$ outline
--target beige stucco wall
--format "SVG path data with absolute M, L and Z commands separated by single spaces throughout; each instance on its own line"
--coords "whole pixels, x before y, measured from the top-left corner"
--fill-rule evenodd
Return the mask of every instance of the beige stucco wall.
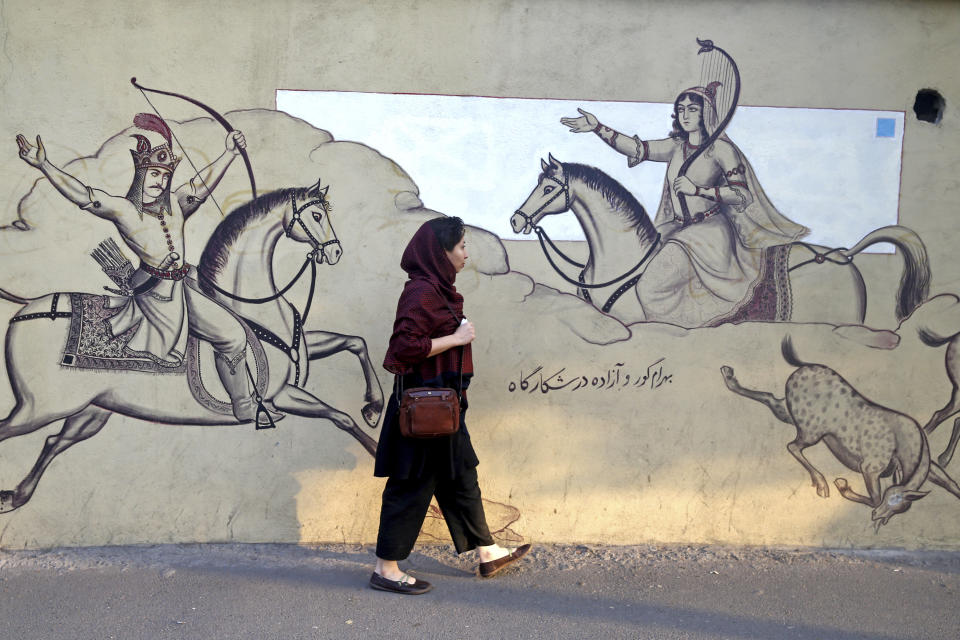
M 744 78 L 742 105 L 906 110 L 899 222 L 921 234 L 932 264 L 932 293 L 960 292 L 954 213 L 960 84 L 960 7 L 956 3 L 796 2 L 441 2 L 173 2 L 125 7 L 109 1 L 72 4 L 1 1 L 0 128 L 8 145 L 0 155 L 0 224 L 28 214 L 33 231 L 0 230 L 0 286 L 31 295 L 57 290 L 98 290 L 105 282 L 86 255 L 110 229 L 58 201 L 44 184 L 23 203 L 38 175 L 16 158 L 15 134 L 42 134 L 52 157 L 61 162 L 92 154 L 148 107 L 128 78 L 202 99 L 222 111 L 272 108 L 277 88 L 652 101 L 668 102 L 689 77 L 693 37 L 711 37 L 735 55 Z M 744 385 L 780 394 L 792 369 L 780 356 L 780 339 L 789 331 L 802 359 L 831 365 L 867 397 L 923 422 L 949 398 L 942 350 L 923 346 L 915 333 L 921 321 L 953 325 L 946 301 L 900 327 L 897 349 L 869 349 L 826 326 L 746 325 L 688 331 L 660 325 L 624 326 L 564 295 L 533 287 L 532 279 L 559 288 L 532 244 L 502 243 L 471 230 L 475 265 L 457 280 L 479 334 L 475 352 L 480 375 L 471 391 L 471 433 L 481 461 L 481 483 L 495 526 L 520 516 L 507 533 L 534 541 L 731 543 L 742 544 L 960 548 L 960 500 L 928 482 L 931 493 L 874 535 L 869 508 L 840 498 L 831 481 L 841 475 L 862 491 L 862 480 L 818 444 L 807 455 L 831 483 L 831 498 L 818 498 L 806 473 L 784 448 L 795 432 L 763 407 L 727 391 L 718 372 L 722 365 L 733 366 Z M 381 481 L 372 477 L 372 459 L 354 440 L 325 421 L 287 417 L 276 431 L 158 425 L 116 416 L 99 435 L 55 459 L 29 504 L 0 518 L 0 547 L 186 541 L 372 541 L 375 535 Z M 324 273 L 309 327 L 364 336 L 375 364 L 382 359 L 402 278 L 395 268 L 402 246 L 428 211 L 397 207 L 396 193 L 416 190 L 416 180 L 362 146 L 320 145 L 318 154 L 295 144 L 302 126 L 262 112 L 238 114 L 262 188 L 307 184 L 319 174 L 330 184 L 345 254 L 342 263 Z M 510 392 L 507 384 L 534 367 L 602 373 L 620 362 L 638 370 L 662 357 L 672 381 L 655 390 L 538 394 Z M 308 388 L 359 420 L 362 378 L 352 356 L 340 355 L 315 364 Z M 900 269 L 899 256 L 867 256 L 857 262 L 865 274 L 871 303 L 867 323 L 877 329 L 897 329 L 889 298 Z M 28 471 L 54 426 L 0 443 L 0 488 L 12 489 Z M 948 108 L 940 125 L 917 122 L 910 109 L 920 88 L 938 88 Z M 205 115 L 186 104 L 168 99 L 160 107 L 165 117 L 180 122 Z M 238 165 L 221 188 L 240 200 L 247 183 Z M 220 144 L 216 125 L 201 122 L 199 148 Z M 934 456 L 946 445 L 947 424 L 930 438 Z M 0 386 L 0 414 L 13 404 L 5 383 Z M 297 268 L 301 248 L 284 256 L 283 266 Z M 18 306 L 0 301 L 0 316 L 13 316 Z M 506 256 L 518 273 L 496 275 Z M 77 171 L 99 169 L 93 162 L 74 165 Z

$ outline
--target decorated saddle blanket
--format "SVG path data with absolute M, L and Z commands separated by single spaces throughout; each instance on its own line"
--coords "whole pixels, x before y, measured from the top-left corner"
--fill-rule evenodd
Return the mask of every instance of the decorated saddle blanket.
M 789 262 L 792 245 L 787 244 L 764 248 L 760 272 L 748 290 L 746 297 L 727 314 L 711 322 L 708 326 L 716 326 L 727 323 L 737 324 L 743 322 L 788 322 L 792 316 L 792 296 L 789 277 Z
M 184 354 L 177 354 L 178 361 L 163 360 L 149 353 L 130 349 L 128 344 L 136 326 L 116 336 L 112 332 L 109 320 L 122 309 L 119 305 L 110 305 L 110 296 L 82 293 L 70 293 L 71 312 L 69 330 L 60 364 L 65 367 L 100 370 L 122 370 L 158 374 L 186 375 L 189 388 L 195 399 L 202 405 L 218 413 L 232 414 L 230 399 L 220 381 L 215 367 L 213 346 L 191 334 L 188 338 Z M 262 344 L 250 328 L 240 320 L 247 334 L 248 349 L 247 353 L 248 365 L 256 380 L 257 389 L 261 395 L 265 394 L 268 378 L 268 365 Z
M 114 335 L 109 321 L 124 309 L 121 304 L 110 304 L 111 296 L 81 293 L 70 293 L 70 299 L 73 313 L 70 319 L 70 325 L 61 365 L 86 369 L 127 370 L 160 373 L 186 373 L 184 353 L 170 352 L 171 360 L 164 360 L 148 352 L 133 350 L 128 345 L 137 328 L 133 326 L 118 335 Z

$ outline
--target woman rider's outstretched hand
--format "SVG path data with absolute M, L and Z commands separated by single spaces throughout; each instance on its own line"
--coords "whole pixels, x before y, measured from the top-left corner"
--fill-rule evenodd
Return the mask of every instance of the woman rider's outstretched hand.
M 44 146 L 39 135 L 36 136 L 36 146 L 31 145 L 22 134 L 17 134 L 16 139 L 19 150 L 19 156 L 29 165 L 36 168 L 40 168 L 46 160 L 46 155 Z
M 572 118 L 561 118 L 561 124 L 569 127 L 571 132 L 590 132 L 594 130 L 600 122 L 594 115 L 579 108 L 577 108 L 582 117 Z
M 473 323 L 469 321 L 465 321 L 457 329 L 454 334 L 459 344 L 463 345 L 470 344 L 475 338 L 475 329 Z

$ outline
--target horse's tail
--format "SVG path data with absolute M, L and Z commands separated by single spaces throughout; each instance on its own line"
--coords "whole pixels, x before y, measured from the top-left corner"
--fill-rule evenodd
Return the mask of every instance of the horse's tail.
M 902 320 L 926 300 L 929 293 L 930 279 L 930 267 L 925 247 L 917 234 L 908 228 L 896 224 L 874 230 L 862 239 L 853 247 L 841 252 L 850 258 L 875 243 L 889 242 L 898 248 L 902 253 L 904 261 L 904 267 L 896 297 L 896 315 L 898 320 Z
M 32 299 L 26 298 L 21 297 L 6 291 L 0 287 L 0 298 L 16 303 L 23 305 L 25 305 L 32 301 Z
M 792 342 L 791 337 L 788 335 L 783 338 L 781 345 L 781 353 L 788 364 L 797 367 L 807 366 L 811 364 L 800 360 L 796 354 Z

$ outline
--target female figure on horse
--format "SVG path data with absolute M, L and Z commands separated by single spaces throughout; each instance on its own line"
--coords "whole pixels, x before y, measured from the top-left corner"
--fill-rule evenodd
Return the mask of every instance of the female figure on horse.
M 636 289 L 647 321 L 662 321 L 689 327 L 718 324 L 735 313 L 738 307 L 749 295 L 761 272 L 764 248 L 793 242 L 810 231 L 781 215 L 764 193 L 751 166 L 742 153 L 726 135 L 721 135 L 681 173 L 681 167 L 715 131 L 718 125 L 715 97 L 718 82 L 704 87 L 693 87 L 682 92 L 674 102 L 673 129 L 667 138 L 647 141 L 625 135 L 602 124 L 594 115 L 579 109 L 581 117 L 560 119 L 573 133 L 593 132 L 614 149 L 627 157 L 630 168 L 644 161 L 666 162 L 667 168 L 662 195 L 654 223 L 665 244 L 646 270 Z M 686 200 L 686 212 L 680 200 Z

